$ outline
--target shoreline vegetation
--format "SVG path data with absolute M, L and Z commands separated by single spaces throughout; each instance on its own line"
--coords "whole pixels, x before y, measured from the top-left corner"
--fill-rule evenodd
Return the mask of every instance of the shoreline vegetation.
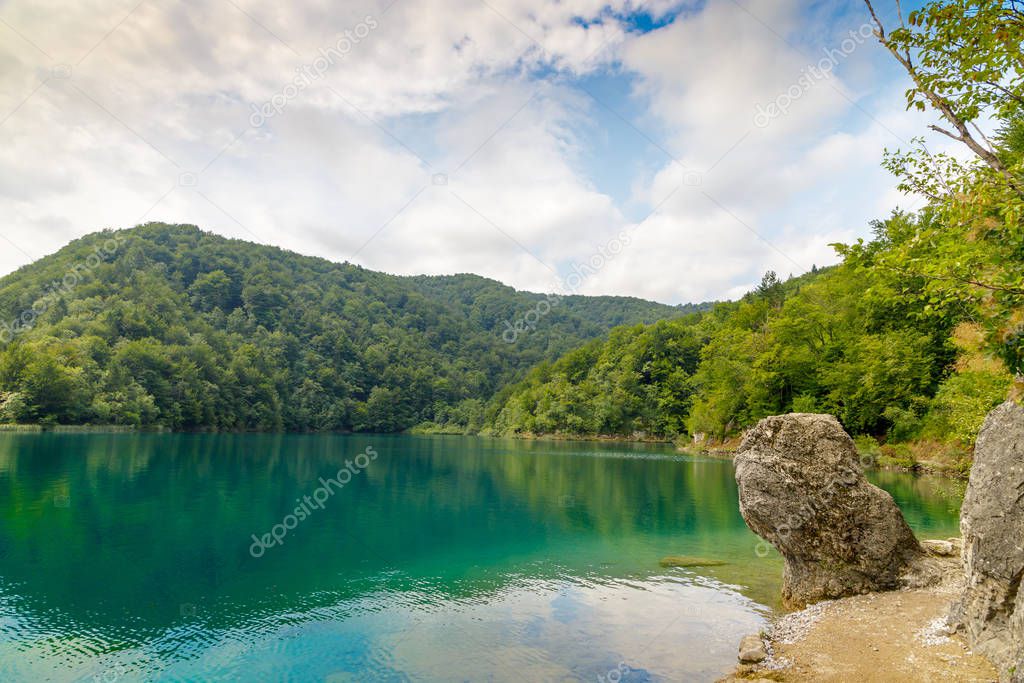
M 971 449 L 965 446 L 930 440 L 891 444 L 880 443 L 872 437 L 862 435 L 854 440 L 864 462 L 879 470 L 899 471 L 914 474 L 930 474 L 965 480 L 969 473 L 971 462 Z M 694 444 L 691 440 L 645 435 L 607 435 L 555 433 L 533 434 L 529 433 L 503 434 L 484 433 L 472 434 L 431 424 L 411 428 L 407 433 L 417 435 L 479 436 L 495 438 L 509 438 L 542 441 L 563 441 L 664 444 L 672 444 L 677 452 L 686 455 L 732 459 L 739 446 L 742 435 L 732 436 L 719 443 L 707 444 Z
M 43 433 L 47 432 L 64 433 L 101 434 L 108 433 L 171 433 L 169 429 L 160 426 L 148 427 L 143 427 L 123 425 L 60 425 L 38 424 L 0 424 L 0 433 Z

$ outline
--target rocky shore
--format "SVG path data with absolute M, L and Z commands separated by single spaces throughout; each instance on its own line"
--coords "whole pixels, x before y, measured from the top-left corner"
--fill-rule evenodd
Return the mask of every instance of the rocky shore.
M 740 648 L 741 661 L 732 675 L 722 679 L 722 683 L 744 681 L 808 681 L 861 682 L 918 681 L 922 683 L 938 681 L 997 681 L 998 673 L 988 659 L 972 651 L 963 636 L 952 631 L 946 622 L 950 604 L 962 592 L 964 581 L 958 557 L 936 558 L 943 575 L 936 584 L 923 588 L 908 588 L 822 601 L 780 617 L 762 634 L 754 636 L 758 646 L 752 648 L 749 635 Z
M 1024 683 L 1024 594 L 1019 591 L 1024 573 L 1024 408 L 1010 400 L 989 414 L 978 437 L 971 474 L 961 514 L 962 539 L 917 541 L 889 494 L 866 481 L 853 442 L 832 415 L 793 414 L 766 418 L 746 434 L 735 458 L 741 515 L 753 531 L 773 544 L 784 557 L 783 600 L 789 607 L 804 608 L 781 617 L 767 632 L 745 637 L 739 647 L 740 666 L 725 681 L 750 680 L 799 681 L 994 681 Z

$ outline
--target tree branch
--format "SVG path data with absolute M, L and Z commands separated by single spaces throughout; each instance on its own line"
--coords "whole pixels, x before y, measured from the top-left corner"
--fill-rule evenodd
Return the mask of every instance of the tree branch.
M 877 15 L 870 1 L 871 0 L 864 0 L 869 10 L 870 14 L 878 28 L 877 34 L 881 42 L 885 45 L 886 39 L 886 35 L 884 27 Z
M 991 291 L 996 291 L 1008 293 L 1020 296 L 1024 296 L 1024 289 L 1020 289 L 991 284 L 966 278 L 950 275 L 931 275 L 912 271 L 894 266 L 883 265 L 884 268 L 898 273 L 905 276 L 920 277 L 929 280 L 946 281 L 950 281 L 973 285 Z
M 932 130 L 939 133 L 944 135 L 954 140 L 958 141 L 963 142 L 963 138 L 947 130 L 942 128 L 937 125 L 932 124 L 932 125 L 927 126 Z
M 1007 97 L 1014 100 L 1020 104 L 1024 104 L 1024 99 L 1011 91 L 1004 86 L 998 83 L 990 81 L 983 81 L 981 82 L 997 90 Z
M 995 153 L 995 149 L 988 137 L 985 134 L 978 126 L 976 123 L 972 122 L 971 126 L 972 125 L 979 136 L 983 140 L 987 147 L 989 151 Z
M 874 21 L 879 28 L 877 33 L 879 40 L 904 68 L 910 76 L 917 89 L 931 104 L 959 133 L 959 138 L 932 125 L 933 129 L 965 144 L 973 153 L 1004 178 L 1008 185 L 1018 193 L 1024 193 L 1013 176 L 1004 165 L 998 156 L 977 141 L 971 134 L 966 121 L 956 114 L 949 102 L 924 83 L 919 72 L 909 59 L 909 55 L 905 56 L 898 49 L 886 36 L 884 28 L 875 11 L 870 0 L 864 0 Z

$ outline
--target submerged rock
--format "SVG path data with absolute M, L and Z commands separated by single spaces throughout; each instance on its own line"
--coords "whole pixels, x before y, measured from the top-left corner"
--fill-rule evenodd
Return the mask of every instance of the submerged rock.
M 959 549 L 951 540 L 923 540 L 919 542 L 925 551 L 932 555 L 944 557 L 959 555 Z
M 682 556 L 668 556 L 663 558 L 659 562 L 660 566 L 665 567 L 679 567 L 683 568 L 692 567 L 705 567 L 722 566 L 728 564 L 724 561 L 698 557 Z
M 987 416 L 977 439 L 969 483 L 961 511 L 961 529 L 964 541 L 963 564 L 966 574 L 966 583 L 963 593 L 953 606 L 950 621 L 965 633 L 972 648 L 990 658 L 1000 671 L 1001 679 L 1024 683 L 1024 594 L 1020 590 L 1024 569 L 1024 408 L 1011 401 L 998 407 Z
M 735 460 L 741 514 L 749 527 L 776 547 L 785 559 L 783 601 L 793 607 L 824 599 L 907 586 L 909 573 L 916 572 L 915 585 L 927 583 L 930 571 L 923 561 L 924 553 L 891 496 L 865 479 L 853 441 L 833 416 L 813 414 L 794 414 L 764 418 L 744 436 Z

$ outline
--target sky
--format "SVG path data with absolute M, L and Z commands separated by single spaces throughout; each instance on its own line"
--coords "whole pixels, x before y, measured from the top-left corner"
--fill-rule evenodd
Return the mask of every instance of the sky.
M 90 232 L 154 221 L 193 224 L 216 233 L 403 275 L 475 273 L 531 291 L 638 296 L 671 304 L 735 298 L 752 288 L 767 270 L 794 275 L 838 260 L 829 244 L 869 236 L 869 222 L 921 202 L 896 192 L 896 182 L 880 165 L 884 149 L 907 148 L 932 119 L 905 109 L 906 76 L 870 34 L 869 16 L 861 0 L 610 0 L 392 0 L 289 2 L 254 0 L 15 0 L 0 5 L 0 274 L 8 273 Z M 884 22 L 896 22 L 894 2 L 875 2 Z

